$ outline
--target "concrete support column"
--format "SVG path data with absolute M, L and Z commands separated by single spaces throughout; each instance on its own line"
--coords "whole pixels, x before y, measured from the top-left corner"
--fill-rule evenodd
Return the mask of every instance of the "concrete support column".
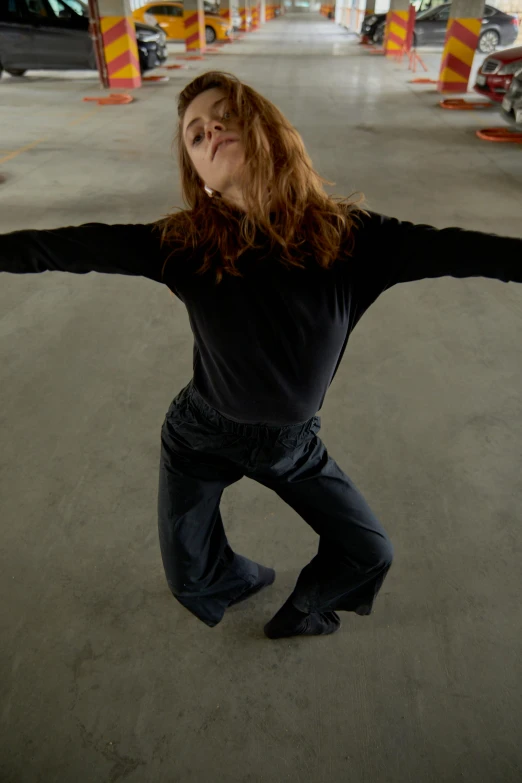
M 352 7 L 351 0 L 345 0 L 344 4 L 343 13 L 343 25 L 349 30 L 351 26 L 352 12 Z
M 267 19 L 267 13 L 266 0 L 261 0 L 260 5 L 260 24 L 262 25 L 266 23 Z
M 359 12 L 359 0 L 352 0 L 351 5 L 350 31 L 355 32 L 357 31 L 359 24 L 360 13 Z
M 365 0 L 357 0 L 356 14 L 355 27 L 352 29 L 358 34 L 360 33 L 365 14 Z
M 484 0 L 453 0 L 451 6 L 437 89 L 440 93 L 466 92 L 481 29 L 485 4 Z
M 136 88 L 141 86 L 141 75 L 139 61 L 139 57 L 134 24 L 130 8 L 129 0 L 98 0 L 91 4 L 91 13 L 95 22 L 94 26 L 99 25 L 99 35 L 101 39 L 101 45 L 97 46 L 98 60 L 103 57 L 104 63 L 99 62 L 103 85 L 112 88 Z
M 336 24 L 341 25 L 343 24 L 343 20 L 344 6 L 345 0 L 337 0 L 335 8 L 335 20 Z
M 205 32 L 204 9 L 203 0 L 184 0 L 183 6 L 184 14 L 185 42 L 185 48 L 187 52 L 195 53 L 199 52 L 204 53 L 206 46 Z
M 387 17 L 384 46 L 387 55 L 393 55 L 400 51 L 406 44 L 408 25 L 409 8 L 410 4 L 409 0 L 391 0 L 390 8 Z
M 250 7 L 252 20 L 251 25 L 251 30 L 255 30 L 259 29 L 259 6 L 256 0 L 252 0 Z
M 241 18 L 241 32 L 247 32 L 250 30 L 250 26 L 248 22 L 248 18 L 250 15 L 250 0 L 240 0 L 240 6 L 239 11 Z

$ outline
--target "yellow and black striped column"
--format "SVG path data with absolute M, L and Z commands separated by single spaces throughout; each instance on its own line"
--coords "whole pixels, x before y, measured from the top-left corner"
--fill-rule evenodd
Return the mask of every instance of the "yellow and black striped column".
M 184 0 L 183 8 L 184 12 L 185 44 L 185 48 L 187 52 L 196 53 L 204 53 L 206 47 L 204 11 L 203 0 Z
M 481 29 L 484 7 L 484 0 L 454 0 L 452 4 L 448 24 L 437 89 L 440 93 L 447 93 L 466 92 Z
M 132 17 L 128 0 L 100 0 L 97 4 L 97 10 L 108 88 L 136 88 L 141 86 L 141 74 L 134 22 Z
M 251 6 L 251 18 L 252 16 L 251 30 L 255 30 L 259 29 L 259 6 L 254 2 Z
M 387 56 L 392 56 L 401 51 L 406 44 L 408 27 L 409 5 L 409 0 L 392 0 L 389 12 L 388 11 L 386 25 L 384 47 Z

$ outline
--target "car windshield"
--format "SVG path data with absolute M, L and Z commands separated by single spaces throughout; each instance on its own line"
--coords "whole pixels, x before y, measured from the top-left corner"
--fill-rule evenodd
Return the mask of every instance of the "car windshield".
M 89 17 L 89 11 L 87 5 L 81 0 L 63 0 L 61 1 L 77 14 L 84 17 Z
M 416 19 L 419 20 L 426 19 L 431 17 L 439 10 L 439 6 L 435 8 L 431 8 L 427 10 L 417 14 Z

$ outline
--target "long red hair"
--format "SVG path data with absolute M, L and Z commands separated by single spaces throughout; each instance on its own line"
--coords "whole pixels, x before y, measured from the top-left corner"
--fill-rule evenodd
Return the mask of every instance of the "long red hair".
M 340 255 L 350 256 L 352 246 L 352 232 L 359 210 L 358 201 L 332 198 L 324 191 L 324 184 L 330 184 L 315 171 L 300 135 L 275 105 L 231 74 L 216 71 L 203 74 L 187 85 L 179 96 L 178 105 L 179 124 L 176 137 L 183 196 L 188 208 L 170 215 L 160 222 L 163 241 L 174 248 L 194 249 L 202 259 L 200 275 L 212 269 L 219 284 L 225 274 L 241 276 L 237 263 L 247 249 L 261 247 L 269 253 L 275 252 L 284 265 L 304 268 L 310 261 L 328 269 Z M 209 198 L 187 152 L 182 133 L 184 116 L 190 103 L 203 92 L 217 87 L 226 93 L 229 106 L 240 120 L 245 157 L 242 178 L 242 187 L 246 210 L 241 211 L 228 205 L 219 197 Z

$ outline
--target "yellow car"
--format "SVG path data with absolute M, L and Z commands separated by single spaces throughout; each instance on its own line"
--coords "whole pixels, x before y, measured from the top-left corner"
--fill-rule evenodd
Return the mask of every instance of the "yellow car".
M 165 33 L 168 39 L 181 41 L 185 39 L 184 28 L 184 20 L 186 16 L 191 15 L 193 11 L 188 12 L 184 10 L 182 2 L 160 2 L 149 3 L 139 8 L 133 12 L 133 19 L 154 26 L 158 25 Z M 206 43 L 210 44 L 216 41 L 227 41 L 231 32 L 231 23 L 221 18 L 216 14 L 205 13 L 205 33 Z

